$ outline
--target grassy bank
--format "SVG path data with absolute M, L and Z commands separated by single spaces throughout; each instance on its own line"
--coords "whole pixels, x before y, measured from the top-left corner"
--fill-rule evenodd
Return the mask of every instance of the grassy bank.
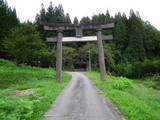
M 153 87 L 149 86 L 150 82 L 154 83 L 152 82 L 154 81 L 146 80 L 145 81 L 139 80 L 132 80 L 122 77 L 114 77 L 110 75 L 107 76 L 107 81 L 100 81 L 99 77 L 99 73 L 93 72 L 88 72 L 87 74 L 94 83 L 111 102 L 116 105 L 120 112 L 129 120 L 160 120 L 160 91 L 157 90 L 152 88 Z
M 63 73 L 63 81 L 60 85 L 55 82 L 55 72 L 51 69 L 47 69 L 28 67 L 17 67 L 14 63 L 4 60 L 0 59 L 0 120 L 39 120 L 41 117 L 49 107 L 50 105 L 56 98 L 62 90 L 67 84 L 71 78 L 72 77 L 65 73 Z M 8 95 L 8 92 L 16 90 L 21 90 L 32 89 L 33 87 L 34 91 L 31 95 L 27 96 L 22 96 Z

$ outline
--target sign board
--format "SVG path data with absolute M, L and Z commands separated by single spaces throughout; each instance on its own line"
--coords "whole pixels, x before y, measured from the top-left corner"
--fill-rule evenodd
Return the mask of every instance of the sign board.
M 84 37 L 64 37 L 62 38 L 62 42 L 79 42 L 92 41 L 97 41 L 97 36 L 88 36 Z M 103 34 L 102 39 L 105 40 L 112 40 L 113 38 L 113 36 L 111 35 L 104 36 Z M 47 42 L 57 42 L 57 37 L 53 38 L 47 38 Z

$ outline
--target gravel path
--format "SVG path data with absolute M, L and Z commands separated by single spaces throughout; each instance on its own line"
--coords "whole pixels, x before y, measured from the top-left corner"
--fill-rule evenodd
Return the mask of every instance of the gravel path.
M 122 118 L 121 116 L 116 110 L 102 95 L 98 94 L 99 93 L 95 86 L 93 85 L 86 75 L 80 72 L 70 72 L 68 73 L 72 75 L 72 79 L 68 85 L 63 91 L 57 99 L 53 104 L 49 110 L 44 116 L 42 120 L 122 120 Z

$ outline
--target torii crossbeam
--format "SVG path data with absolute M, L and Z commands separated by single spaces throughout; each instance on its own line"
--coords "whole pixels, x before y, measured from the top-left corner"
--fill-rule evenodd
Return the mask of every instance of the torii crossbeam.
M 104 55 L 103 44 L 102 40 L 112 40 L 113 38 L 113 36 L 111 35 L 106 35 L 108 36 L 102 35 L 102 30 L 105 29 L 109 29 L 114 27 L 114 21 L 109 21 L 107 22 L 83 24 L 54 24 L 46 22 L 44 22 L 40 23 L 44 26 L 44 30 L 51 31 L 58 31 L 58 36 L 55 38 L 47 38 L 47 42 L 57 42 L 57 50 L 56 67 L 56 80 L 59 84 L 61 81 L 62 63 L 62 42 L 73 42 L 92 41 L 98 41 L 98 45 L 99 63 L 101 80 L 106 80 L 106 71 Z M 97 36 L 91 36 L 83 37 L 83 30 L 96 30 L 97 32 Z M 76 37 L 64 37 L 63 39 L 63 32 L 65 31 L 69 31 L 71 30 L 75 30 L 76 34 Z

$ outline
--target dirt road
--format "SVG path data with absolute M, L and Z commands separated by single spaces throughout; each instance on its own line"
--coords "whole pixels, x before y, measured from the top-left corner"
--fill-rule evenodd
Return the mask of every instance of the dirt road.
M 115 109 L 102 95 L 98 94 L 98 90 L 96 88 L 91 82 L 85 74 L 78 72 L 69 72 L 71 73 L 68 73 L 72 75 L 72 79 L 69 84 L 63 91 L 61 94 L 53 104 L 47 113 L 45 114 L 43 119 L 41 120 L 122 120 L 121 115 L 119 115 L 117 111 Z

